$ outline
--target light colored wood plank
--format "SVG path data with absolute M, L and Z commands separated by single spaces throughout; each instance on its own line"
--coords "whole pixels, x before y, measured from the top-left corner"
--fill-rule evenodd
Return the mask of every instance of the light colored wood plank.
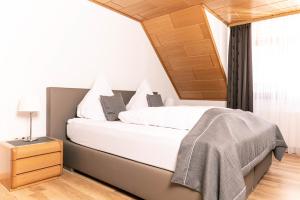
M 226 79 L 214 41 L 204 10 L 203 6 L 194 6 L 189 8 L 174 12 L 170 14 L 144 21 L 143 24 L 156 51 L 177 92 L 182 99 L 224 100 L 226 99 Z M 203 69 L 213 69 L 215 70 L 201 71 Z M 210 92 L 209 90 L 214 90 Z
M 300 12 L 300 1 L 294 0 L 204 0 L 203 2 L 207 8 L 219 18 L 227 24 L 233 26 L 267 19 L 277 17 L 294 14 Z
M 193 70 L 193 72 L 195 76 L 198 80 L 205 80 L 222 79 L 223 77 L 223 76 L 219 69 L 217 68 L 210 68 L 206 69 L 197 69 Z
M 62 173 L 63 159 L 62 153 L 63 149 L 63 141 L 55 139 L 53 141 L 40 143 L 36 144 L 29 144 L 22 146 L 13 146 L 8 143 L 4 142 L 0 144 L 1 163 L 0 166 L 0 181 L 8 190 L 15 189 L 18 187 L 38 181 L 60 175 Z
M 180 10 L 190 7 L 194 5 L 198 5 L 200 4 L 200 0 L 150 0 L 152 1 L 144 0 L 92 0 L 95 2 L 99 3 L 99 4 L 110 8 L 132 18 L 134 18 L 140 21 L 144 21 L 145 20 L 154 18 Z M 140 17 L 138 19 L 134 16 L 136 15 Z
M 57 166 L 55 166 L 43 169 L 37 170 L 30 172 L 14 176 L 12 179 L 12 189 L 32 183 L 43 180 L 53 177 L 58 176 L 61 174 L 61 166 L 59 165 Z
M 141 22 L 161 62 L 177 93 L 181 99 L 220 100 L 226 100 L 226 77 L 207 17 L 203 7 L 207 9 L 227 25 L 233 26 L 269 18 L 276 16 L 281 16 L 300 12 L 300 0 L 154 0 L 150 1 L 146 0 L 92 0 L 99 4 Z M 174 70 L 187 74 L 185 70 L 189 71 L 197 68 L 216 68 L 220 71 L 213 70 L 201 75 L 201 70 L 197 70 L 197 76 L 193 76 L 193 79 L 206 80 L 223 79 L 222 86 L 216 90 L 210 91 L 211 86 L 207 84 L 208 88 L 197 87 L 197 84 L 193 84 L 194 87 L 187 90 L 178 87 L 177 82 L 186 76 L 175 75 L 168 72 L 168 70 Z M 186 80 L 185 85 L 190 84 Z
M 0 185 L 0 199 L 7 200 L 84 200 L 129 200 L 136 199 L 105 185 L 95 181 L 73 172 L 65 171 L 61 177 L 47 181 L 41 182 L 37 184 L 30 185 L 30 187 L 24 187 L 21 189 L 10 192 L 7 191 L 4 187 Z
M 23 158 L 50 153 L 55 152 L 61 151 L 61 145 L 59 141 L 52 141 L 50 142 L 42 143 L 23 146 L 13 148 L 13 151 L 12 160 L 22 159 Z
M 269 171 L 260 182 L 248 199 L 251 200 L 293 200 L 300 199 L 300 157 L 293 155 L 286 155 L 281 162 L 274 160 L 272 165 Z
M 291 15 L 300 14 L 300 9 L 298 10 L 287 12 L 275 14 L 270 15 L 266 16 L 259 17 L 252 19 L 246 19 L 242 21 L 236 22 L 232 22 L 230 25 L 229 23 L 230 28 L 231 26 L 235 26 L 244 24 L 251 23 L 259 21 L 271 19 L 281 17 L 287 16 Z
M 18 174 L 19 174 L 36 170 L 62 164 L 61 152 L 55 152 L 57 153 L 53 153 L 36 156 L 22 159 L 19 159 L 15 161 L 13 161 L 12 166 L 13 166 L 12 171 L 13 176 L 15 176 Z
M 1 142 L 0 145 L 0 159 L 1 157 L 0 166 L 0 183 L 8 189 L 12 188 L 11 187 L 11 183 L 12 165 L 12 161 L 11 163 L 12 157 L 12 150 L 13 146 L 7 143 L 3 142 Z M 1 198 L 1 194 L 0 196 Z
M 75 200 L 79 199 L 92 200 L 125 200 L 134 199 L 134 198 L 115 189 L 93 180 L 73 172 L 64 171 L 63 175 L 59 178 L 37 184 L 15 191 L 9 193 L 4 187 L 0 185 L 0 199 L 11 200 Z M 269 172 L 265 175 L 258 185 L 249 197 L 248 200 L 294 200 L 300 199 L 300 157 L 292 155 L 286 155 L 282 162 L 274 160 Z
M 175 28 L 179 28 L 188 26 L 195 25 L 204 24 L 205 22 L 204 13 L 202 12 L 198 12 L 198 10 L 193 8 L 194 7 L 189 7 L 191 8 L 184 9 L 177 12 L 174 12 L 170 14 L 171 20 L 172 18 L 173 25 Z
M 296 0 L 171 0 L 154 0 L 150 1 L 146 0 L 92 0 L 102 5 L 141 22 L 178 11 L 182 11 L 193 6 L 201 5 L 203 4 L 207 9 L 211 13 L 227 25 L 233 26 L 271 18 L 295 14 L 300 12 L 300 1 Z M 184 19 L 180 20 L 180 13 L 178 13 L 179 19 L 176 19 L 175 26 L 180 26 L 190 24 L 194 24 L 196 19 L 197 20 L 201 21 L 201 17 L 197 19 L 196 17 Z M 188 12 L 183 15 L 199 15 L 199 13 Z

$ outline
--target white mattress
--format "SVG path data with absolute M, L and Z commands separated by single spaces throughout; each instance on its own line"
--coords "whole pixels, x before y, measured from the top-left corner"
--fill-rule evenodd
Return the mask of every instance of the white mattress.
M 188 132 L 187 130 L 179 130 L 175 129 L 151 126 L 128 124 L 119 121 L 113 122 L 77 118 L 68 120 L 67 134 L 71 141 L 95 149 L 122 157 L 153 166 L 171 171 L 175 171 L 177 156 L 181 142 L 184 137 Z

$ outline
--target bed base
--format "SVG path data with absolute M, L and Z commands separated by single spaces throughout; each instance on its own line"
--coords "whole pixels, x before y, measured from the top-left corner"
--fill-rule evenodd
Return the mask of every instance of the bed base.
M 72 142 L 66 138 L 66 123 L 69 118 L 75 118 L 76 108 L 88 90 L 84 89 L 54 88 L 47 88 L 47 136 L 64 140 L 64 165 L 69 168 L 76 170 L 121 189 L 141 198 L 151 200 L 201 200 L 201 194 L 186 188 L 170 182 L 173 173 L 167 170 L 162 169 L 144 164 L 117 156 L 89 148 Z M 271 152 L 255 168 L 250 171 L 248 175 L 244 177 L 247 188 L 247 194 L 250 194 L 263 176 L 268 170 L 272 162 L 272 156 Z M 129 91 L 114 91 L 122 94 L 125 104 L 135 92 Z

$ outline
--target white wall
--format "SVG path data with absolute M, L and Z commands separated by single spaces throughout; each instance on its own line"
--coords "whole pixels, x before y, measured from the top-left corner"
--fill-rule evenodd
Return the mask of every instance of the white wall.
M 38 117 L 34 118 L 34 136 L 45 135 L 46 123 L 45 88 L 51 86 L 89 88 L 98 73 L 104 73 L 114 89 L 135 89 L 144 78 L 148 78 L 154 90 L 159 91 L 164 97 L 169 96 L 176 97 L 175 92 L 162 67 L 148 39 L 139 23 L 85 0 L 24 0 L 8 1 L 0 0 L 0 90 L 1 94 L 0 103 L 1 107 L 0 124 L 0 140 L 11 139 L 27 135 L 29 123 L 28 118 L 18 115 L 16 111 L 19 99 L 23 96 L 31 95 L 40 96 L 42 103 L 42 110 Z
M 46 125 L 46 104 L 45 95 L 46 87 L 52 86 L 61 87 L 89 88 L 99 73 L 105 74 L 113 89 L 120 89 L 135 90 L 139 83 L 145 78 L 149 80 L 154 90 L 158 91 L 165 97 L 172 97 L 177 100 L 177 96 L 147 37 L 139 23 L 85 0 L 30 0 L 24 1 L 20 0 L 10 1 L 0 0 L 0 90 L 1 94 L 0 103 L 1 107 L 0 124 L 0 140 L 11 139 L 28 135 L 29 122 L 27 117 L 19 115 L 16 110 L 20 98 L 24 96 L 39 96 L 42 103 L 42 109 L 38 116 L 34 118 L 34 136 L 40 136 L 45 135 Z M 216 36 L 217 47 L 221 49 L 221 55 L 227 55 L 222 46 L 226 32 L 216 19 L 209 18 L 211 23 L 216 24 L 211 27 L 219 32 Z M 183 103 L 193 105 L 217 105 L 222 106 L 225 102 L 197 101 L 179 101 Z M 225 67 L 227 62 L 223 61 Z
M 227 77 L 228 65 L 228 52 L 229 36 L 230 30 L 227 26 L 208 11 L 206 10 L 207 17 L 212 31 L 213 35 L 221 61 L 222 64 L 226 75 Z M 191 101 L 181 100 L 180 103 L 181 104 L 197 105 L 212 106 L 226 107 L 226 101 Z
M 209 11 L 205 10 L 207 15 L 208 20 L 213 34 L 214 38 L 219 54 L 225 73 L 227 76 L 228 68 L 228 50 L 229 40 L 230 30 L 223 22 L 218 19 L 212 14 Z

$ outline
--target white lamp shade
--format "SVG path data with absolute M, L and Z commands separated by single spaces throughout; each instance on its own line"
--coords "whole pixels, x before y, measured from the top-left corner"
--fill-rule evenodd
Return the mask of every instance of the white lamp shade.
M 40 103 L 39 98 L 35 97 L 24 97 L 26 98 L 22 98 L 19 103 L 18 107 L 18 111 L 21 112 L 39 112 L 40 110 Z

